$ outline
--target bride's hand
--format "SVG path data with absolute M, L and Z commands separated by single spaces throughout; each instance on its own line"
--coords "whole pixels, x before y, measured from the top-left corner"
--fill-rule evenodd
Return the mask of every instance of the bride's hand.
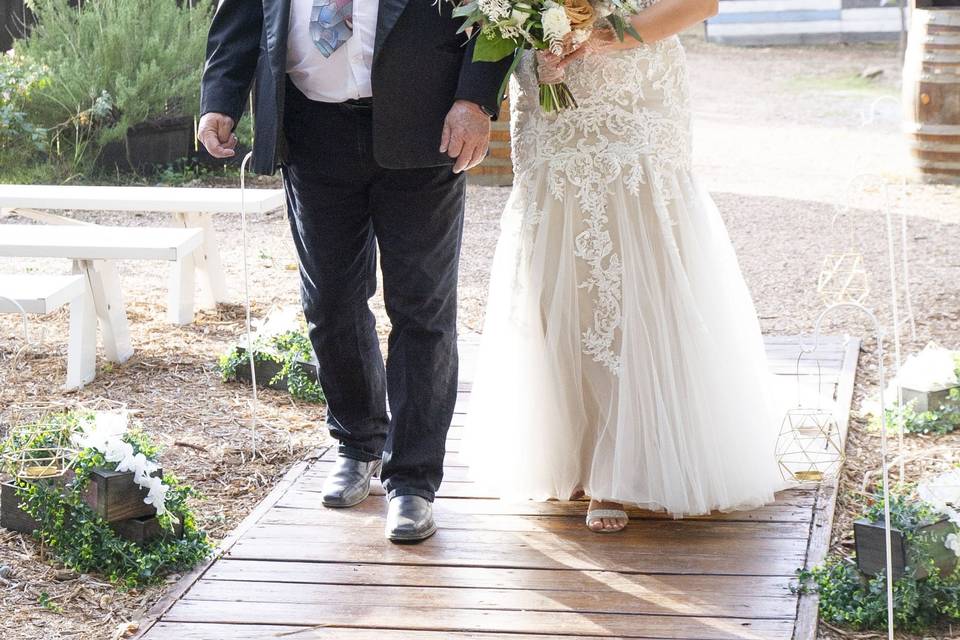
M 622 44 L 618 39 L 612 29 L 606 28 L 596 28 L 591 31 L 590 36 L 587 40 L 568 54 L 557 60 L 556 64 L 561 70 L 574 61 L 583 57 L 588 53 L 601 53 L 622 48 Z

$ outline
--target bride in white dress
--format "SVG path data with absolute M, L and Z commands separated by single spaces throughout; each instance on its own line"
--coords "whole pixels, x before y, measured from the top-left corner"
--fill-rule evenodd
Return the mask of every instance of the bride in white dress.
M 598 533 L 620 530 L 628 523 L 623 504 L 666 511 L 677 517 L 758 506 L 772 501 L 781 481 L 774 456 L 778 422 L 771 409 L 768 391 L 769 376 L 758 320 L 721 217 L 711 199 L 691 175 L 691 138 L 685 53 L 675 34 L 716 12 L 716 0 L 640 0 L 645 9 L 632 20 L 644 42 L 628 37 L 622 44 L 608 32 L 596 32 L 588 45 L 557 64 L 580 107 L 546 115 L 539 106 L 535 56 L 526 52 L 510 85 L 515 184 L 502 219 L 502 232 L 494 262 L 480 358 L 470 405 L 465 451 L 476 479 L 505 497 L 543 500 L 590 496 L 587 525 Z

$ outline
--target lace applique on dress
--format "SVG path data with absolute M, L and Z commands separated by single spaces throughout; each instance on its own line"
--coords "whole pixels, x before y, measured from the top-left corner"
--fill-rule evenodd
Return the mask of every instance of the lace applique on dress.
M 673 197 L 674 174 L 690 169 L 691 155 L 684 52 L 676 38 L 613 55 L 588 55 L 568 67 L 566 79 L 580 107 L 555 114 L 543 114 L 539 108 L 533 56 L 528 54 L 521 62 L 511 86 L 512 102 L 512 135 L 516 180 L 524 195 L 521 206 L 524 227 L 535 227 L 541 222 L 544 208 L 534 197 L 534 175 L 545 171 L 549 194 L 557 200 L 575 197 L 583 214 L 583 229 L 575 238 L 575 255 L 588 266 L 587 275 L 577 286 L 593 296 L 593 322 L 581 334 L 582 351 L 617 375 L 622 364 L 615 348 L 622 321 L 621 311 L 623 263 L 610 233 L 607 213 L 609 185 L 620 180 L 633 195 L 638 195 L 644 185 L 651 190 L 658 215 L 665 216 L 666 205 Z

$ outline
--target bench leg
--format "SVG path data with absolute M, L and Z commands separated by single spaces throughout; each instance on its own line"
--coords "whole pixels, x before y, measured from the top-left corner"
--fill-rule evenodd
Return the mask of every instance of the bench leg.
M 198 301 L 200 308 L 215 308 L 217 302 L 228 302 L 226 281 L 219 253 L 219 247 L 216 233 L 213 228 L 211 215 L 199 213 L 174 213 L 175 225 L 184 228 L 200 228 L 203 232 L 203 245 L 193 253 L 194 264 L 199 281 L 200 295 Z
M 195 274 L 194 258 L 192 254 L 184 256 L 171 264 L 168 306 L 168 322 L 177 325 L 184 325 L 189 324 L 193 321 L 194 313 L 194 296 Z
M 129 328 L 119 280 L 113 265 L 107 261 L 95 261 L 81 260 L 74 266 L 86 275 L 92 292 L 96 314 L 100 323 L 105 357 L 112 362 L 123 363 L 134 353 L 130 341 Z
M 96 373 L 97 322 L 92 291 L 88 283 L 85 293 L 70 302 L 70 319 L 67 365 L 67 378 L 65 388 L 68 390 L 77 389 L 94 380 Z

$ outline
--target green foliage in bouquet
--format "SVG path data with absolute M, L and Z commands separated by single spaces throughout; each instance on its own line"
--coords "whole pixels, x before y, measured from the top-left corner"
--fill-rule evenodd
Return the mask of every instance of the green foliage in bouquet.
M 833 555 L 823 564 L 810 571 L 798 570 L 799 586 L 795 588 L 801 592 L 815 592 L 819 594 L 819 610 L 821 618 L 829 623 L 859 630 L 883 630 L 887 623 L 886 578 L 883 574 L 872 577 L 862 576 L 853 560 Z M 950 575 L 942 575 L 928 551 L 921 555 L 918 563 L 930 573 L 926 578 L 916 579 L 916 567 L 894 582 L 894 620 L 897 628 L 913 632 L 918 632 L 939 624 L 960 622 L 960 564 Z M 940 517 L 934 507 L 905 495 L 893 495 L 891 499 L 891 525 L 904 533 L 906 543 L 920 549 L 924 548 L 915 530 L 917 526 Z M 862 515 L 875 523 L 883 520 L 883 500 L 869 506 Z
M 195 114 L 199 104 L 199 85 L 211 8 L 211 3 L 144 2 L 137 0 L 100 0 L 80 3 L 79 8 L 69 6 L 68 0 L 30 0 L 29 5 L 38 19 L 29 36 L 15 44 L 16 52 L 31 64 L 44 66 L 48 80 L 33 89 L 23 107 L 29 121 L 48 131 L 51 159 L 62 163 L 69 172 L 88 173 L 103 146 L 112 141 L 122 140 L 130 126 L 143 122 Z
M 301 332 L 292 330 L 274 336 L 266 340 L 257 339 L 254 345 L 254 361 L 259 362 L 272 362 L 280 365 L 280 370 L 268 383 L 275 384 L 286 378 L 287 391 L 295 398 L 313 403 L 325 403 L 326 399 L 320 384 L 305 373 L 299 363 L 310 362 L 313 358 L 313 348 L 308 338 Z M 218 367 L 223 381 L 236 380 L 238 367 L 249 366 L 249 356 L 244 349 L 238 347 L 220 357 Z
M 33 536 L 48 548 L 65 566 L 79 573 L 99 573 L 123 588 L 134 588 L 158 583 L 168 574 L 188 570 L 208 557 L 213 549 L 205 534 L 198 528 L 194 514 L 188 503 L 189 499 L 199 497 L 198 493 L 171 474 L 165 472 L 163 481 L 169 488 L 165 502 L 167 513 L 157 516 L 162 528 L 172 533 L 140 545 L 122 538 L 96 513 L 85 502 L 84 497 L 94 469 L 113 468 L 100 451 L 90 448 L 79 451 L 73 469 L 76 476 L 64 485 L 15 479 L 14 483 L 21 508 L 40 524 Z M 122 437 L 135 451 L 152 460 L 159 456 L 159 449 L 141 430 L 130 430 Z M 44 417 L 36 433 L 48 433 L 51 425 L 76 430 L 84 414 L 68 412 Z M 9 439 L 1 445 L 4 452 L 26 447 L 44 446 L 43 442 L 13 441 Z M 177 520 L 184 530 L 180 537 L 172 535 Z

